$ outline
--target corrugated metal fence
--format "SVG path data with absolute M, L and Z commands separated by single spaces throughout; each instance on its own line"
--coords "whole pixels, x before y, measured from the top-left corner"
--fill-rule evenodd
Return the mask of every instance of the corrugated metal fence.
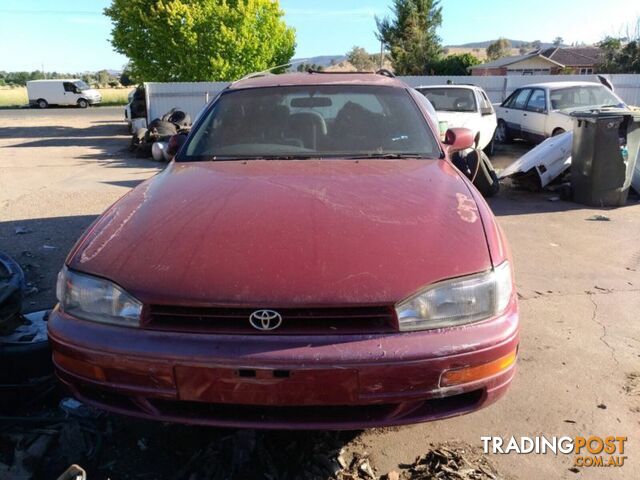
M 146 100 L 148 108 L 148 121 L 161 116 L 172 108 L 176 107 L 187 112 L 194 120 L 205 104 L 214 98 L 229 84 L 224 82 L 166 83 L 150 82 L 145 84 L 146 90 Z M 446 84 L 448 80 L 456 84 L 472 84 L 482 87 L 487 93 L 491 101 L 495 103 L 503 101 L 514 89 L 526 84 L 548 82 L 589 81 L 600 83 L 596 75 L 544 75 L 542 76 L 413 76 L 399 77 L 410 86 Z M 613 74 L 604 76 L 612 83 L 617 94 L 629 105 L 640 105 L 640 74 Z

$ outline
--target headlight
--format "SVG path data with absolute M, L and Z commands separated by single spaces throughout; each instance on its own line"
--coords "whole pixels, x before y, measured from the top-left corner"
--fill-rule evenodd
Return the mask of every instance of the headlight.
M 445 281 L 429 286 L 424 290 L 404 301 L 396 305 L 396 311 L 401 331 L 421 330 L 447 327 L 469 323 L 489 318 L 503 312 L 509 303 L 512 293 L 512 281 L 510 265 L 506 261 L 499 266 L 492 270 L 478 274 Z
M 71 271 L 65 266 L 58 275 L 56 291 L 58 300 L 63 311 L 79 318 L 98 322 L 132 327 L 139 326 L 142 304 L 118 286 L 106 280 L 88 275 Z

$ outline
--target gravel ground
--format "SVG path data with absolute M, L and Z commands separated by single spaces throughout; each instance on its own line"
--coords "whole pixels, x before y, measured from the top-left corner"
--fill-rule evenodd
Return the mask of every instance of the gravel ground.
M 481 436 L 566 435 L 628 436 L 625 467 L 573 469 L 574 455 L 484 455 L 504 478 L 553 478 L 640 479 L 640 395 L 637 382 L 640 377 L 640 249 L 640 204 L 634 196 L 625 207 L 613 210 L 591 209 L 569 202 L 549 201 L 550 193 L 531 194 L 506 187 L 490 203 L 508 237 L 513 250 L 522 321 L 519 373 L 506 397 L 489 408 L 467 416 L 401 428 L 377 429 L 331 437 L 331 447 L 324 447 L 328 435 L 314 431 L 303 437 L 291 434 L 293 450 L 269 448 L 270 461 L 288 467 L 286 478 L 296 478 L 295 471 L 304 471 L 304 452 L 328 456 L 341 446 L 349 459 L 367 452 L 366 458 L 376 475 L 400 470 L 399 464 L 410 464 L 444 442 L 461 442 L 478 451 Z M 26 301 L 26 310 L 49 308 L 54 301 L 54 277 L 75 240 L 98 214 L 133 186 L 159 171 L 155 162 L 132 158 L 126 151 L 127 136 L 120 109 L 99 109 L 67 113 L 68 109 L 42 112 L 2 111 L 0 119 L 0 249 L 17 258 L 25 268 L 32 290 Z M 168 479 L 195 457 L 198 462 L 228 458 L 227 450 L 204 451 L 212 437 L 229 438 L 244 434 L 172 426 L 166 431 L 147 422 L 118 422 L 127 435 L 111 439 L 101 458 L 101 474 L 91 478 L 103 478 L 105 470 L 119 473 L 115 478 L 133 478 L 147 472 L 147 478 L 159 478 L 153 458 L 163 458 L 162 469 Z M 501 149 L 494 158 L 496 166 L 503 167 L 528 148 L 517 144 Z M 230 447 L 235 454 L 257 455 L 254 462 L 265 462 L 251 437 L 249 443 Z M 191 439 L 167 453 L 155 444 L 174 435 Z M 259 433 L 257 444 L 284 445 L 283 433 Z M 265 478 L 266 470 L 253 466 L 243 478 Z M 84 461 L 79 452 L 69 452 L 66 461 Z M 594 215 L 605 215 L 611 221 L 588 221 Z M 134 451 L 137 458 L 150 458 L 146 464 L 131 460 Z M 295 450 L 299 441 L 309 450 Z M 130 475 L 121 473 L 131 467 Z

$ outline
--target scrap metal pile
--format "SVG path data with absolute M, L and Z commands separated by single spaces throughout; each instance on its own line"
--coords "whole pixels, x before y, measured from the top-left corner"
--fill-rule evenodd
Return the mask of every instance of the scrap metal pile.
M 131 139 L 131 150 L 135 152 L 137 157 L 151 157 L 156 161 L 161 161 L 166 162 L 172 159 L 186 139 L 192 125 L 191 117 L 183 111 L 173 108 L 160 118 L 155 119 L 149 123 L 148 128 L 140 128 L 136 130 Z

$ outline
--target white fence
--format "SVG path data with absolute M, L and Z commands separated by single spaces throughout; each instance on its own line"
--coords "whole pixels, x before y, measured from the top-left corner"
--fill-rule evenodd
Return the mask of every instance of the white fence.
M 164 83 L 156 82 L 148 82 L 144 84 L 145 88 L 145 97 L 147 108 L 147 121 L 149 122 L 154 119 L 160 117 L 173 108 L 178 108 L 189 114 L 193 121 L 207 103 L 215 98 L 228 84 L 227 82 L 196 82 L 192 83 L 188 82 L 181 83 L 175 82 Z
M 206 104 L 217 96 L 229 83 L 223 82 L 165 83 L 150 82 L 145 84 L 148 121 L 161 116 L 172 108 L 176 107 L 188 113 L 193 120 Z M 472 84 L 482 87 L 487 93 L 491 101 L 495 103 L 501 102 L 515 89 L 526 84 L 548 82 L 589 81 L 600 83 L 596 75 L 544 75 L 542 76 L 408 76 L 399 78 L 411 86 L 445 84 L 449 81 L 456 84 Z M 604 76 L 610 81 L 618 95 L 629 105 L 640 106 L 640 74 L 613 74 Z

